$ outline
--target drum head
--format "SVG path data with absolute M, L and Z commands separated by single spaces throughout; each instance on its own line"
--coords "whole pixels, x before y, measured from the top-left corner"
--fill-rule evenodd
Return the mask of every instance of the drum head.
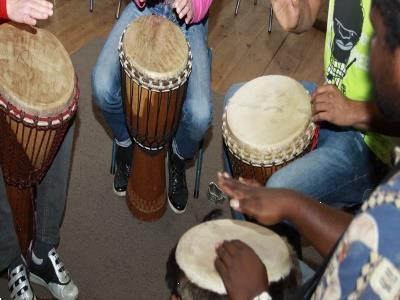
M 152 80 L 158 81 L 163 80 L 169 81 L 179 77 L 187 68 L 189 61 L 189 47 L 184 35 L 180 29 L 175 24 L 163 17 L 153 15 L 142 17 L 136 20 L 128 26 L 122 37 L 120 48 L 124 58 L 127 62 L 138 74 L 134 74 L 134 76 L 143 76 Z
M 74 69 L 68 54 L 60 42 L 49 32 L 42 29 L 19 25 L 12 23 L 5 23 L 0 26 L 0 68 L 1 72 L 0 81 L 0 95 L 13 105 L 24 112 L 30 114 L 40 117 L 46 117 L 61 113 L 70 102 L 73 97 L 75 82 Z
M 287 149 L 295 155 L 301 153 L 309 142 L 308 130 L 311 125 L 311 111 L 310 96 L 300 83 L 288 77 L 275 75 L 270 75 L 257 78 L 245 84 L 233 95 L 225 109 L 223 124 L 224 136 L 229 148 L 240 158 L 259 165 L 266 165 L 284 160 L 289 160 L 293 158 L 290 153 L 286 153 Z
M 240 240 L 250 246 L 257 254 L 266 266 L 268 274 L 268 278 L 270 282 L 276 282 L 285 277 L 290 273 L 292 266 L 288 247 L 284 241 L 276 234 L 267 228 L 248 222 L 233 220 L 216 220 L 200 224 L 192 228 L 181 237 L 176 250 L 176 260 L 179 266 L 191 282 L 204 289 L 210 290 L 219 294 L 226 294 L 226 290 L 221 278 L 215 269 L 214 262 L 216 256 L 215 249 L 215 245 L 219 242 L 225 240 Z

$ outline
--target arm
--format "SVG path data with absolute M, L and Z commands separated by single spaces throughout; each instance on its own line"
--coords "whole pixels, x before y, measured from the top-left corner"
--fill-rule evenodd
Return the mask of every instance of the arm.
M 212 3 L 212 0 L 192 0 L 193 2 L 193 17 L 191 21 L 191 23 L 196 23 L 201 21 L 206 15 Z
M 350 126 L 360 130 L 364 130 L 376 132 L 393 136 L 399 136 L 400 121 L 390 121 L 384 118 L 375 101 L 356 101 L 346 98 L 334 85 L 325 85 L 318 88 L 312 95 L 313 121 L 316 122 L 326 121 L 339 126 Z
M 328 254 L 330 250 L 346 229 L 352 219 L 352 215 L 343 212 L 326 206 L 321 204 L 317 201 L 299 193 L 290 190 L 282 189 L 268 189 L 253 182 L 241 181 L 237 181 L 230 178 L 225 175 L 219 174 L 218 179 L 219 185 L 222 190 L 232 198 L 231 203 L 231 207 L 238 211 L 255 218 L 261 223 L 267 225 L 274 225 L 284 220 L 288 220 L 296 226 L 301 235 L 305 237 L 316 249 L 320 254 L 324 256 Z
M 275 15 L 278 21 L 283 28 L 287 31 L 295 33 L 301 33 L 306 31 L 310 29 L 314 23 L 317 17 L 321 4 L 322 0 L 271 0 Z

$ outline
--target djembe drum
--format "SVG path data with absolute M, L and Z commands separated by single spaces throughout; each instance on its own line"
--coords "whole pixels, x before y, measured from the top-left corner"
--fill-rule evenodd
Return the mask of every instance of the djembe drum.
M 2 73 L 0 77 L 0 163 L 2 168 L 9 201 L 13 213 L 15 226 L 19 239 L 22 252 L 25 254 L 33 235 L 34 226 L 33 201 L 35 192 L 34 188 L 35 184 L 39 183 L 50 166 L 69 126 L 77 108 L 78 90 L 70 57 L 60 42 L 48 31 L 41 29 L 9 23 L 0 24 L 0 69 Z
M 304 153 L 315 147 L 318 135 L 318 131 L 311 119 L 311 111 L 310 96 L 301 84 L 289 77 L 273 75 L 257 78 L 245 84 L 233 95 L 224 111 L 222 129 L 225 145 L 228 150 L 228 154 L 232 169 L 233 176 L 254 179 L 264 185 L 269 177 L 276 171 Z
M 226 220 L 215 220 L 202 223 L 188 230 L 180 239 L 177 246 L 175 256 L 178 265 L 190 282 L 206 290 L 222 295 L 226 295 L 226 290 L 222 280 L 214 267 L 214 263 L 216 254 L 215 245 L 221 241 L 240 240 L 254 250 L 266 267 L 268 276 L 269 286 L 269 293 L 273 299 L 287 299 L 294 291 L 300 282 L 301 275 L 297 258 L 290 246 L 287 242 L 271 230 L 259 225 L 250 222 L 224 219 Z
M 127 204 L 132 213 L 140 219 L 149 221 L 160 218 L 166 210 L 165 165 L 166 148 L 169 144 L 179 123 L 181 110 L 186 90 L 187 80 L 191 72 L 192 60 L 190 49 L 184 35 L 176 25 L 162 17 L 153 15 L 139 18 L 127 27 L 121 37 L 119 49 L 122 72 L 122 89 L 126 122 L 131 135 L 136 144 L 133 151 L 133 164 L 127 190 Z

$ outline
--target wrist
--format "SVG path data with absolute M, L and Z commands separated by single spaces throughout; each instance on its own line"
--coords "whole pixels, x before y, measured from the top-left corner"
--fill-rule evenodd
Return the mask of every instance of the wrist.
M 7 11 L 7 0 L 0 0 L 0 19 L 3 19 L 7 20 L 9 19 Z

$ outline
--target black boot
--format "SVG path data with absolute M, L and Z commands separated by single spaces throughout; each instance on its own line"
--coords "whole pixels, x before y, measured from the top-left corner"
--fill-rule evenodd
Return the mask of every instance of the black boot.
M 185 161 L 181 159 L 170 150 L 169 153 L 168 165 L 169 173 L 168 199 L 169 204 L 171 208 L 175 213 L 180 214 L 184 212 L 186 208 L 188 199 L 188 193 L 186 181 L 185 166 Z
M 130 172 L 132 160 L 132 155 L 133 143 L 128 147 L 122 147 L 116 144 L 116 169 L 114 177 L 113 187 L 114 193 L 120 196 L 125 196 L 128 183 L 128 180 Z

